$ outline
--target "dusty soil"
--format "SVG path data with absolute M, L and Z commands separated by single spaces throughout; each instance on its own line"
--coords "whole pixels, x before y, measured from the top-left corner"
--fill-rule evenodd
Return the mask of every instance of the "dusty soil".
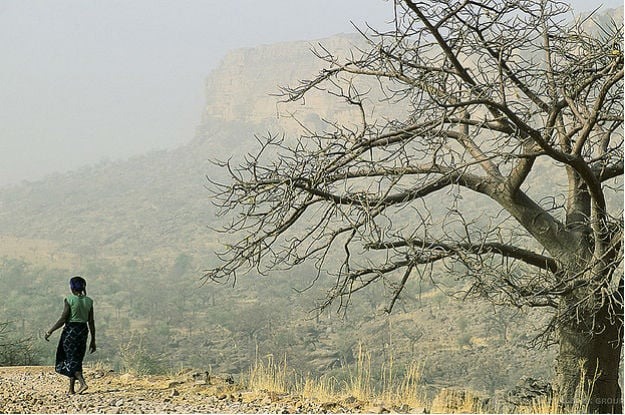
M 118 374 L 111 371 L 85 368 L 84 375 L 90 388 L 81 395 L 67 395 L 68 382 L 67 378 L 56 374 L 51 366 L 22 367 L 0 367 L 0 413 L 210 413 L 297 413 L 360 412 L 359 408 L 347 407 L 338 403 L 320 403 L 297 400 L 288 396 L 267 392 L 261 393 L 245 391 L 229 377 L 210 376 L 206 373 L 185 371 L 173 376 L 146 376 L 140 377 L 129 374 Z

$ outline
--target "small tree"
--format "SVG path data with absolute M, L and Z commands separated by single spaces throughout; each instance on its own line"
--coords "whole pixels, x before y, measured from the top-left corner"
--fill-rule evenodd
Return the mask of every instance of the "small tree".
M 31 339 L 27 338 L 18 338 L 12 335 L 10 328 L 11 322 L 2 322 L 0 325 L 0 366 L 8 366 L 31 365 L 39 364 L 39 360 L 36 351 L 33 347 Z
M 326 91 L 355 109 L 360 121 L 354 126 L 326 120 L 326 125 L 293 141 L 273 136 L 259 139 L 262 148 L 238 165 L 222 164 L 231 173 L 232 183 L 214 184 L 217 203 L 234 218 L 226 232 L 234 232 L 239 241 L 227 246 L 220 266 L 207 272 L 206 277 L 217 280 L 235 277 L 239 271 L 288 268 L 309 260 L 337 279 L 326 304 L 338 299 L 344 307 L 353 293 L 378 281 L 393 286 L 389 311 L 410 278 L 443 269 L 461 273 L 469 284 L 468 293 L 484 296 L 495 302 L 552 309 L 554 317 L 545 334 L 552 334 L 559 346 L 556 374 L 557 395 L 565 408 L 585 394 L 591 412 L 622 412 L 618 375 L 623 336 L 623 219 L 621 178 L 623 173 L 623 84 L 622 23 L 611 23 L 592 36 L 585 28 L 591 20 L 572 22 L 569 8 L 557 1 L 405 1 L 395 1 L 396 12 L 393 31 L 363 34 L 369 46 L 341 59 L 324 50 L 316 54 L 328 64 L 316 77 L 284 91 L 287 99 L 295 102 L 318 90 Z

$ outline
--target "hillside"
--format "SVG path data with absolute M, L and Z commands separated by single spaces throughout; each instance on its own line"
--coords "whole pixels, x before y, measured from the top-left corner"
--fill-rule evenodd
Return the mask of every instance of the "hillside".
M 343 317 L 330 310 L 318 316 L 312 311 L 334 282 L 320 280 L 313 289 L 300 293 L 308 285 L 314 270 L 303 267 L 298 273 L 240 279 L 235 287 L 201 283 L 202 270 L 212 266 L 223 238 L 210 229 L 221 225 L 206 189 L 206 174 L 216 179 L 221 175 L 208 160 L 238 157 L 255 146 L 254 135 L 277 131 L 296 136 L 299 126 L 292 116 L 312 122 L 331 115 L 337 119 L 348 119 L 353 115 L 327 94 L 317 94 L 307 101 L 307 106 L 279 104 L 272 94 L 281 86 L 310 76 L 320 69 L 307 41 L 232 51 L 206 81 L 207 104 L 195 137 L 186 145 L 174 150 L 155 152 L 123 161 L 105 162 L 76 171 L 0 190 L 0 258 L 3 262 L 0 286 L 3 300 L 0 321 L 12 321 L 12 336 L 31 340 L 33 358 L 38 363 L 50 363 L 54 345 L 44 344 L 36 337 L 58 317 L 69 276 L 82 273 L 89 282 L 89 293 L 95 297 L 100 350 L 95 358 L 119 368 L 148 373 L 171 371 L 181 366 L 211 369 L 214 373 L 243 374 L 258 357 L 285 357 L 298 372 L 342 379 L 357 360 L 361 345 L 379 371 L 375 375 L 382 382 L 384 366 L 393 362 L 400 371 L 412 362 L 424 363 L 424 380 L 433 394 L 442 387 L 456 386 L 496 394 L 513 386 L 524 375 L 549 378 L 553 359 L 552 350 L 533 347 L 531 341 L 548 315 L 534 311 L 497 308 L 485 302 L 473 301 L 469 304 L 448 297 L 462 289 L 464 283 L 440 270 L 438 287 L 426 280 L 411 282 L 409 294 L 400 300 L 390 317 L 382 312 L 386 287 L 375 287 L 354 299 L 352 308 Z M 343 36 L 319 41 L 331 50 L 346 50 L 355 37 Z M 539 180 L 533 191 L 552 191 L 541 189 Z M 463 203 L 478 203 L 468 198 Z

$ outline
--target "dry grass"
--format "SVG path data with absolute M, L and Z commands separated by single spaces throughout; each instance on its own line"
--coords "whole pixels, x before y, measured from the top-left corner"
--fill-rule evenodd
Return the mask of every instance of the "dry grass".
M 295 384 L 295 389 L 304 399 L 315 400 L 322 402 L 330 402 L 338 399 L 336 398 L 345 394 L 340 392 L 338 388 L 339 383 L 336 378 L 322 376 L 318 378 L 314 378 L 310 376 L 306 376 L 299 380 L 299 382 Z
M 590 397 L 592 394 L 595 383 L 599 377 L 599 373 L 594 373 L 591 379 L 584 368 L 585 366 L 584 361 L 580 360 L 579 364 L 580 378 L 579 385 L 575 392 L 574 401 L 573 405 L 565 412 L 575 414 L 588 413 L 589 409 Z M 545 397 L 538 399 L 528 406 L 519 408 L 519 413 L 542 413 L 549 414 L 564 413 L 560 404 L 563 400 L 557 393 L 552 397 Z
M 427 398 L 424 386 L 422 380 L 423 364 L 412 362 L 409 366 L 402 378 L 400 384 L 394 389 L 392 389 L 392 393 L 388 399 L 392 402 L 400 402 L 408 405 L 413 408 L 426 407 Z
M 387 407 L 400 407 L 406 405 L 411 408 L 426 408 L 431 413 L 486 413 L 490 409 L 483 406 L 483 399 L 472 391 L 451 388 L 442 390 L 429 402 L 422 379 L 424 364 L 414 362 L 406 367 L 395 368 L 392 358 L 383 367 L 377 383 L 371 367 L 371 356 L 360 348 L 355 365 L 342 368 L 346 374 L 344 382 L 331 377 L 296 376 L 295 372 L 288 369 L 286 359 L 276 363 L 272 355 L 257 360 L 249 375 L 247 386 L 250 391 L 287 394 L 307 400 L 313 400 L 319 402 L 338 402 L 348 399 L 357 401 L 364 406 L 375 403 L 382 403 Z M 526 406 L 516 408 L 515 413 L 538 413 L 547 414 L 562 413 L 557 396 L 540 398 Z M 590 388 L 577 390 L 575 406 L 570 409 L 570 413 L 587 413 L 588 397 L 592 389 L 593 381 L 586 382 L 587 377 L 582 373 L 582 384 L 589 384 Z
M 282 363 L 276 363 L 272 354 L 265 357 L 266 362 L 257 357 L 255 364 L 250 370 L 249 377 L 247 381 L 247 387 L 254 392 L 265 391 L 280 393 L 289 393 L 286 356 Z
M 485 408 L 482 406 L 481 399 L 471 391 L 452 389 L 446 389 L 444 388 L 436 395 L 431 404 L 430 409 L 430 413 L 485 413 Z
M 361 401 L 368 402 L 373 396 L 374 388 L 372 384 L 371 363 L 371 359 L 370 354 L 364 352 L 361 345 L 359 348 L 359 352 L 357 358 L 355 370 L 353 372 L 351 367 L 347 366 L 348 375 L 348 379 L 343 389 L 343 393 L 347 395 L 352 396 Z
M 322 376 L 318 378 L 310 376 L 298 377 L 287 368 L 286 358 L 278 364 L 270 354 L 263 359 L 257 359 L 249 375 L 247 382 L 248 389 L 255 392 L 264 391 L 280 393 L 287 393 L 307 399 L 322 402 L 337 402 L 348 398 L 364 404 L 375 402 L 382 402 L 386 405 L 398 406 L 407 405 L 413 408 L 426 407 L 426 395 L 421 379 L 423 365 L 415 362 L 402 370 L 401 375 L 397 375 L 394 369 L 392 359 L 382 371 L 382 388 L 376 388 L 374 376 L 371 367 L 371 356 L 360 348 L 355 366 L 344 367 L 346 374 L 346 381 L 340 381 L 333 377 Z M 292 381 L 288 380 L 290 374 Z
M 522 406 L 518 408 L 518 413 L 525 414 L 551 414 L 562 413 L 558 408 L 558 404 L 556 399 L 552 399 L 548 397 L 542 397 L 536 400 L 535 400 L 528 406 Z

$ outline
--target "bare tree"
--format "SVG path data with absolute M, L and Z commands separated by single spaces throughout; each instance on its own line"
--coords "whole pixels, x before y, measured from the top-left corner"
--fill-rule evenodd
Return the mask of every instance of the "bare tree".
M 0 365 L 5 366 L 28 365 L 38 364 L 38 360 L 36 355 L 36 351 L 33 347 L 31 338 L 21 338 L 11 335 L 11 331 L 10 328 L 11 322 L 0 322 Z
M 618 375 L 623 336 L 623 218 L 621 181 L 623 172 L 623 85 L 622 22 L 606 25 L 593 36 L 585 28 L 591 20 L 575 21 L 567 5 L 556 1 L 396 0 L 393 30 L 362 32 L 369 47 L 354 50 L 349 58 L 339 58 L 322 48 L 316 54 L 328 64 L 315 78 L 283 90 L 287 101 L 298 101 L 314 91 L 326 91 L 355 109 L 360 121 L 348 127 L 332 120 L 294 140 L 273 135 L 259 139 L 260 151 L 250 154 L 239 164 L 221 163 L 231 173 L 231 183 L 213 183 L 217 204 L 233 219 L 226 230 L 238 238 L 223 253 L 221 266 L 206 272 L 206 278 L 217 280 L 236 278 L 238 272 L 287 269 L 308 260 L 337 279 L 327 301 L 346 307 L 352 294 L 378 281 L 392 287 L 388 306 L 389 312 L 410 278 L 434 278 L 441 269 L 460 271 L 470 284 L 467 293 L 484 296 L 495 302 L 552 309 L 554 318 L 545 331 L 559 346 L 555 385 L 563 408 L 586 396 L 589 412 L 622 412 Z

